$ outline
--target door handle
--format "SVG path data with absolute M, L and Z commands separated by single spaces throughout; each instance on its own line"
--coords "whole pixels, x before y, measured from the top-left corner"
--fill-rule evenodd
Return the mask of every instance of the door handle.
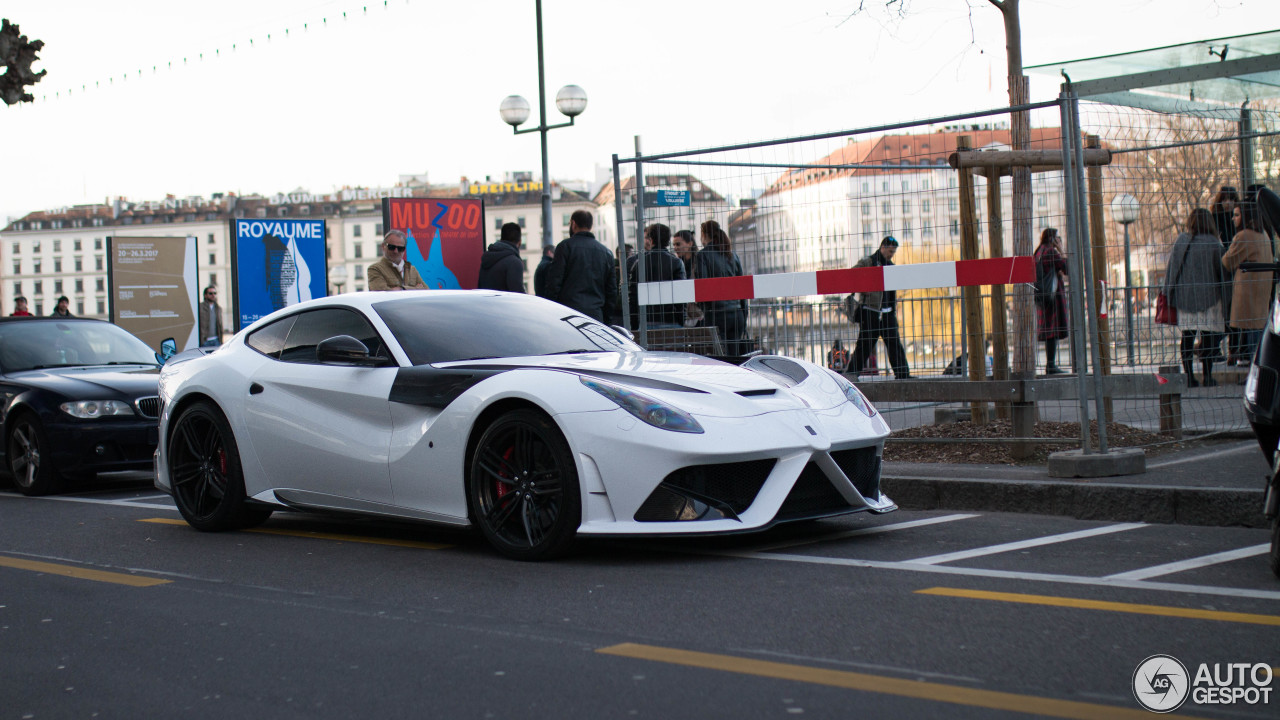
M 250 386 L 249 391 L 251 395 L 261 394 L 264 390 L 264 387 L 257 382 L 253 382 Z

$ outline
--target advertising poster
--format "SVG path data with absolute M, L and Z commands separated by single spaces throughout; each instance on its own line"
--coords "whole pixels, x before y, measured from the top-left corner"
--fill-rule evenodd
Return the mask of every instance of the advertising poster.
M 327 262 L 325 250 L 325 223 L 322 219 L 263 218 L 259 219 L 235 219 L 231 221 L 233 304 L 238 330 L 275 311 L 297 303 L 327 296 Z
M 198 347 L 196 310 L 199 298 L 196 237 L 107 237 L 110 320 L 141 339 L 157 353 L 177 351 Z
M 473 289 L 477 287 L 481 257 L 486 247 L 483 201 L 477 198 L 383 198 L 384 228 L 405 231 L 407 238 L 406 259 L 416 268 L 430 289 Z

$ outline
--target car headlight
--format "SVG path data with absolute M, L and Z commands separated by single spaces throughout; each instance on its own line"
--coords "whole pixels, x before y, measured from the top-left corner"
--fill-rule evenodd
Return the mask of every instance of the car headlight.
M 1252 404 L 1257 404 L 1257 396 L 1259 368 L 1257 364 L 1252 364 L 1248 373 L 1245 386 L 1244 394 L 1246 401 Z
M 117 400 L 86 400 L 80 401 L 63 403 L 59 406 L 63 411 L 75 417 L 83 419 L 93 419 L 110 416 L 131 416 L 135 414 L 132 408 L 128 403 Z
M 1271 317 L 1268 326 L 1271 333 L 1280 335 L 1280 303 L 1273 303 L 1271 310 Z
M 584 376 L 579 378 L 582 384 L 614 402 L 620 407 L 639 419 L 650 425 L 661 429 L 684 433 L 704 433 L 703 427 L 688 413 L 663 402 L 630 389 Z
M 878 412 L 871 403 L 849 380 L 838 373 L 828 370 L 843 392 L 848 401 L 855 405 L 860 410 L 869 417 L 874 417 Z

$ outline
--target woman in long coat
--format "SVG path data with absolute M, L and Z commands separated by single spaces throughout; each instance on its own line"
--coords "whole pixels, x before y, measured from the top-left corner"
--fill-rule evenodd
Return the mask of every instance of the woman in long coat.
M 1177 325 L 1181 332 L 1181 360 L 1190 387 L 1198 387 L 1201 383 L 1196 380 L 1192 371 L 1197 333 L 1200 337 L 1200 356 L 1203 373 L 1203 385 L 1210 388 L 1216 384 L 1211 375 L 1221 331 L 1225 324 L 1224 313 L 1229 288 L 1225 281 L 1226 273 L 1222 265 L 1222 244 L 1219 240 L 1212 214 L 1203 208 L 1196 208 L 1188 217 L 1185 231 L 1178 236 L 1170 252 L 1162 290 L 1169 305 L 1177 310 Z
M 1241 364 L 1251 363 L 1261 332 L 1267 323 L 1272 279 L 1271 273 L 1261 272 L 1246 273 L 1238 268 L 1244 262 L 1273 262 L 1273 255 L 1269 239 L 1261 232 L 1256 204 L 1244 203 L 1235 207 L 1233 217 L 1237 232 L 1221 262 L 1226 270 L 1234 272 L 1232 299 L 1229 324 L 1231 328 L 1241 330 L 1243 335 Z
M 700 225 L 703 247 L 694 255 L 694 278 L 715 278 L 741 276 L 743 272 L 739 258 L 733 251 L 731 238 L 715 220 L 707 220 Z M 725 346 L 725 351 L 731 355 L 744 355 L 744 337 L 746 330 L 746 312 L 747 304 L 745 300 L 717 300 L 700 303 L 705 316 L 703 324 L 715 326 Z
M 1057 341 L 1068 337 L 1067 314 L 1064 286 L 1068 272 L 1062 249 L 1058 232 L 1055 228 L 1045 228 L 1033 257 L 1037 266 L 1037 275 L 1052 278 L 1053 291 L 1048 301 L 1036 302 L 1036 310 L 1038 330 L 1037 339 L 1045 343 L 1046 374 L 1060 374 L 1065 372 L 1056 363 Z

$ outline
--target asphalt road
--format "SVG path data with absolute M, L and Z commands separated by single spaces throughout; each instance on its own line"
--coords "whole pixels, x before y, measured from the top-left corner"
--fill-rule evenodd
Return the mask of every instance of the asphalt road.
M 409 525 L 277 513 L 260 531 L 204 535 L 187 527 L 164 496 L 136 483 L 45 500 L 0 493 L 0 720 L 27 718 L 854 718 L 1152 717 L 1133 697 L 1134 670 L 1150 655 L 1170 654 L 1194 676 L 1200 663 L 1280 667 L 1280 582 L 1265 567 L 1265 530 L 1092 522 L 1049 516 L 904 511 L 793 526 L 757 536 L 704 540 L 590 541 L 566 561 L 532 564 L 503 560 L 470 534 Z M 1210 705 L 1188 700 L 1179 713 L 1198 717 L 1275 718 L 1280 697 L 1263 704 Z

